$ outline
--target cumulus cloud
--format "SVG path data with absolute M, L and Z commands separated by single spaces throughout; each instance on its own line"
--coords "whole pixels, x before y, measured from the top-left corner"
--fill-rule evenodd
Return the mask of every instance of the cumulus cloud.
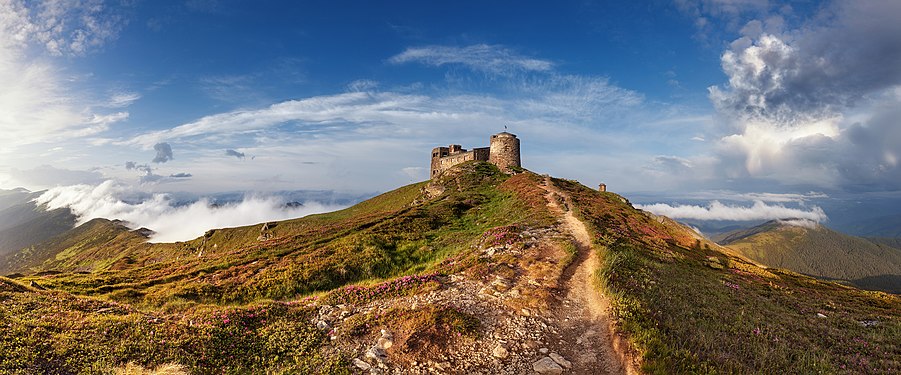
M 897 156 L 901 154 L 901 135 L 897 127 L 901 98 L 896 93 L 901 85 L 901 1 L 873 1 L 835 2 L 823 8 L 816 16 L 796 29 L 784 30 L 783 21 L 779 17 L 748 22 L 741 30 L 742 34 L 722 56 L 721 65 L 729 80 L 727 84 L 709 88 L 709 98 L 729 127 L 717 144 L 717 152 L 722 160 L 721 170 L 727 178 L 770 178 L 786 184 L 809 185 L 846 190 L 881 190 L 901 188 L 901 168 L 897 164 Z
M 461 65 L 475 71 L 498 75 L 511 75 L 517 72 L 529 72 L 533 71 L 544 72 L 552 70 L 554 64 L 550 61 L 526 57 L 504 46 L 480 44 L 465 47 L 443 46 L 429 46 L 408 48 L 403 52 L 390 58 L 389 62 L 396 64 L 415 62 L 433 66 L 454 65 Z
M 188 178 L 192 177 L 192 174 L 190 173 L 180 172 L 182 173 L 178 173 L 172 174 L 168 177 L 175 178 Z
M 756 201 L 751 206 L 727 205 L 714 200 L 706 206 L 690 205 L 672 205 L 660 203 L 645 205 L 636 205 L 637 208 L 651 212 L 658 215 L 663 215 L 675 219 L 714 220 L 725 221 L 748 221 L 782 219 L 802 219 L 820 222 L 827 220 L 827 216 L 821 208 L 814 206 L 807 210 L 787 207 L 779 204 L 767 204 L 762 201 Z
M 168 161 L 173 159 L 173 155 L 171 145 L 165 142 L 161 142 L 154 145 L 153 147 L 156 152 L 156 156 L 152 160 L 153 163 L 164 163 Z
M 186 241 L 200 236 L 208 229 L 249 225 L 274 220 L 282 220 L 300 217 L 315 213 L 327 212 L 341 207 L 324 205 L 316 202 L 304 202 L 301 206 L 287 205 L 285 200 L 276 196 L 247 196 L 239 202 L 213 206 L 211 201 L 204 199 L 185 205 L 177 205 L 168 194 L 155 194 L 135 202 L 136 193 L 123 186 L 112 181 L 106 181 L 97 185 L 75 185 L 50 189 L 35 200 L 39 204 L 45 204 L 51 209 L 67 207 L 77 216 L 79 225 L 95 218 L 119 219 L 127 222 L 131 228 L 146 227 L 156 232 L 151 238 L 152 242 Z
M 233 149 L 228 149 L 224 152 L 226 156 L 231 156 L 235 157 L 239 159 L 245 159 L 245 153 L 237 151 Z

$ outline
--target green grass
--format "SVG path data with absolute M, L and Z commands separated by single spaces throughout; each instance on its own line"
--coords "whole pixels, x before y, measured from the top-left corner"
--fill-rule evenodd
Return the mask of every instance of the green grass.
M 481 261 L 472 251 L 491 228 L 526 228 L 546 225 L 552 218 L 535 201 L 534 177 L 521 175 L 511 178 L 487 163 L 466 163 L 432 183 L 445 192 L 427 200 L 420 194 L 425 182 L 404 187 L 341 211 L 275 223 L 267 240 L 259 241 L 260 225 L 215 230 L 196 240 L 171 244 L 148 244 L 127 238 L 133 233 L 121 230 L 108 221 L 98 221 L 82 230 L 82 237 L 61 239 L 45 260 L 31 265 L 32 272 L 54 270 L 21 277 L 17 280 L 4 279 L 0 293 L 0 327 L 6 327 L 0 335 L 0 372 L 51 373 L 103 373 L 130 363 L 147 368 L 170 363 L 181 364 L 194 373 L 241 373 L 265 371 L 276 373 L 340 373 L 348 370 L 346 355 L 328 344 L 327 336 L 309 323 L 314 312 L 307 304 L 358 304 L 436 290 L 442 273 L 479 265 Z M 450 341 L 455 334 L 472 334 L 478 325 L 476 318 L 451 310 L 433 308 L 408 314 L 415 324 L 405 331 L 414 341 L 440 337 Z M 34 281 L 51 290 L 39 291 L 20 286 Z M 73 272 L 87 264 L 95 265 L 94 272 Z
M 107 301 L 74 297 L 64 293 L 35 291 L 19 286 L 13 281 L 0 279 L 0 300 L 4 301 L 0 314 L 0 373 L 109 373 L 112 368 L 131 362 L 147 367 L 168 363 L 178 363 L 185 366 L 193 373 L 219 373 L 240 374 L 265 370 L 277 373 L 347 373 L 345 359 L 338 353 L 329 352 L 324 346 L 325 334 L 308 323 L 312 312 L 309 308 L 283 303 L 266 303 L 236 308 L 199 308 L 177 314 L 143 313 L 128 306 Z
M 657 374 L 694 373 L 896 373 L 901 369 L 901 306 L 897 296 L 854 289 L 785 271 L 765 270 L 715 250 L 715 245 L 693 239 L 688 229 L 655 220 L 636 210 L 611 193 L 598 193 L 579 185 L 557 180 L 557 184 L 572 194 L 578 212 L 594 233 L 602 266 L 598 273 L 599 283 L 612 299 L 616 319 L 640 351 L 644 371 Z M 714 257 L 726 267 L 718 270 L 708 266 L 708 257 Z M 862 321 L 878 321 L 877 326 L 865 327 Z
M 737 238 L 727 243 L 728 248 L 756 262 L 771 267 L 783 268 L 821 278 L 840 280 L 865 289 L 882 290 L 894 293 L 901 293 L 901 285 L 897 285 L 901 277 L 901 250 L 861 238 L 838 233 L 822 226 L 815 228 L 807 228 L 770 222 L 746 231 L 749 235 Z

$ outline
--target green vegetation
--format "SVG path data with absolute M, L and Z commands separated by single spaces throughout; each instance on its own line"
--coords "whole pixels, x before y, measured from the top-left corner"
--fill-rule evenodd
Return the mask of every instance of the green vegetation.
M 769 267 L 785 268 L 797 272 L 821 278 L 843 281 L 861 288 L 901 293 L 901 250 L 876 241 L 842 234 L 819 225 L 814 228 L 799 227 L 773 221 L 744 231 L 733 232 L 721 242 L 742 256 Z
M 140 233 L 101 219 L 12 258 L 12 268 L 27 275 L 0 279 L 0 373 L 113 373 L 114 369 L 180 366 L 192 373 L 348 373 L 350 356 L 336 341 L 369 342 L 383 326 L 391 326 L 400 362 L 433 357 L 457 340 L 478 340 L 481 321 L 450 306 L 399 306 L 360 310 L 343 321 L 340 331 L 314 324 L 325 314 L 341 313 L 340 305 L 381 305 L 393 299 L 442 289 L 448 274 L 464 271 L 467 278 L 494 280 L 495 274 L 509 280 L 528 279 L 519 290 L 522 299 L 507 301 L 513 312 L 525 306 L 544 313 L 565 267 L 577 256 L 575 247 L 549 229 L 557 222 L 547 208 L 542 177 L 528 172 L 507 177 L 489 163 L 465 163 L 434 181 L 406 186 L 342 211 L 262 225 L 212 230 L 196 240 L 169 244 L 148 244 Z M 636 345 L 645 370 L 652 373 L 894 373 L 901 371 L 901 305 L 897 296 L 859 290 L 785 271 L 764 269 L 734 256 L 671 220 L 635 210 L 625 199 L 611 192 L 599 193 L 572 181 L 553 179 L 553 183 L 570 198 L 565 201 L 592 231 L 600 257 L 599 282 L 611 297 L 619 326 Z M 534 233 L 542 231 L 551 244 L 523 245 Z M 507 245 L 518 250 L 485 257 L 483 251 Z
M 575 209 L 595 233 L 602 266 L 598 273 L 600 283 L 612 299 L 616 316 L 622 329 L 638 347 L 645 371 L 653 373 L 896 373 L 901 369 L 901 303 L 896 295 L 862 291 L 784 271 L 766 270 L 716 250 L 716 245 L 693 237 L 690 230 L 634 209 L 614 193 L 598 193 L 569 181 L 555 180 L 556 184 L 572 195 Z
M 64 293 L 32 290 L 6 278 L 0 278 L 0 300 L 4 301 L 0 314 L 0 373 L 110 373 L 112 368 L 130 362 L 149 367 L 164 363 L 174 362 L 185 366 L 193 372 L 241 374 L 267 369 L 276 373 L 336 373 L 347 372 L 343 357 L 322 348 L 326 336 L 309 323 L 311 309 L 287 303 L 262 303 L 236 308 L 200 308 L 180 314 L 148 314 L 125 305 L 107 301 L 75 297 Z
M 310 322 L 318 304 L 355 304 L 436 290 L 443 272 L 482 266 L 477 255 L 470 253 L 496 228 L 523 228 L 545 226 L 554 221 L 542 205 L 536 206 L 538 189 L 527 174 L 510 178 L 488 163 L 466 163 L 435 181 L 406 186 L 341 211 L 262 225 L 212 230 L 200 238 L 182 243 L 150 244 L 136 231 L 131 231 L 116 222 L 101 219 L 86 223 L 68 236 L 55 238 L 36 249 L 19 254 L 8 263 L 26 275 L 15 280 L 2 278 L 0 322 L 0 372 L 48 373 L 107 372 L 130 363 L 146 368 L 172 363 L 184 366 L 192 373 L 241 373 L 265 371 L 276 373 L 340 373 L 348 371 L 347 358 L 329 342 L 327 333 L 317 329 Z M 435 338 L 474 334 L 479 321 L 451 309 L 430 308 L 402 314 L 410 319 L 405 334 L 424 343 Z M 24 286 L 33 282 L 47 291 Z

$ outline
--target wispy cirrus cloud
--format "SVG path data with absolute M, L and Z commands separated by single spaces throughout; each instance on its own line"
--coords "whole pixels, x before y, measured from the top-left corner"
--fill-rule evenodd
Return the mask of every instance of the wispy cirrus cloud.
M 129 106 L 141 98 L 140 94 L 133 92 L 117 92 L 110 96 L 106 106 L 113 108 L 120 108 Z
M 400 54 L 391 57 L 388 61 L 393 64 L 418 63 L 434 66 L 459 65 L 475 71 L 491 74 L 508 76 L 518 72 L 548 72 L 554 68 L 554 62 L 525 56 L 509 48 L 499 45 L 477 44 L 463 47 L 451 46 L 428 46 L 408 48 Z

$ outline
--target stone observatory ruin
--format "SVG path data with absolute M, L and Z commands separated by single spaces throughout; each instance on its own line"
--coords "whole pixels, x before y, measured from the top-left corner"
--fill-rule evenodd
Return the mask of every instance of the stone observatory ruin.
M 501 132 L 490 137 L 490 147 L 475 148 L 468 151 L 460 145 L 452 144 L 447 147 L 437 147 L 432 150 L 430 173 L 430 178 L 434 178 L 444 171 L 453 166 L 468 161 L 486 161 L 493 164 L 506 173 L 511 173 L 516 168 L 521 168 L 520 147 L 520 140 L 513 134 L 506 132 Z

